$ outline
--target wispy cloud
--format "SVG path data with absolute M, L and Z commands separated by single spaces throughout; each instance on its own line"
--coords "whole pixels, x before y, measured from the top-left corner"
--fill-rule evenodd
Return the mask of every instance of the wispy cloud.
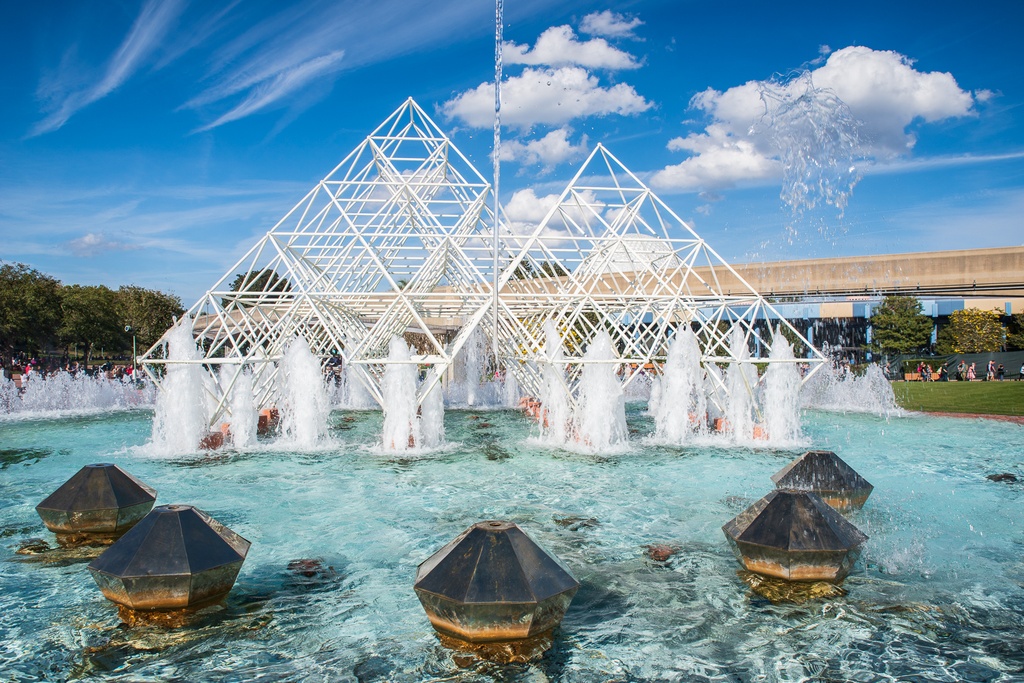
M 77 112 L 115 91 L 139 69 L 154 52 L 180 15 L 184 4 L 182 0 L 148 0 L 116 52 L 111 56 L 101 77 L 94 83 L 83 88 L 75 88 L 62 85 L 60 75 L 45 86 L 52 103 L 52 111 L 29 131 L 30 138 L 60 129 Z
M 388 59 L 434 44 L 464 39 L 485 29 L 486 7 L 471 2 L 410 3 L 405 0 L 354 0 L 344 3 L 313 1 L 291 6 L 253 25 L 219 48 L 210 58 L 211 68 L 204 89 L 183 104 L 182 109 L 222 111 L 197 130 L 206 131 L 260 112 L 282 107 L 301 108 L 312 106 L 319 98 L 311 95 L 318 85 L 325 94 L 341 72 Z

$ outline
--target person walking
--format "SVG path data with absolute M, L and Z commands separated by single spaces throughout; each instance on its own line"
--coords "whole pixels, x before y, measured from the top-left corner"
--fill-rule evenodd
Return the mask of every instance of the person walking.
M 990 359 L 988 362 L 986 372 L 986 381 L 993 381 L 995 378 L 995 365 L 994 361 Z
M 974 381 L 976 378 L 976 365 L 973 361 L 969 366 L 967 370 L 967 381 Z

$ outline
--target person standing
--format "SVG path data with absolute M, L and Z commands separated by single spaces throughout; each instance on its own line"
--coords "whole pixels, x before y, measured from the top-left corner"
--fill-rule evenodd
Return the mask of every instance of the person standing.
M 1003 382 L 1005 375 L 1005 368 L 1003 364 L 999 363 L 996 370 L 996 377 L 998 381 Z

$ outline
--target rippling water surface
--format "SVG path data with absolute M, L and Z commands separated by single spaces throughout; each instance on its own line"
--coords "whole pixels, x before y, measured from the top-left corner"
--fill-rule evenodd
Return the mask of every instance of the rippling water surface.
M 876 487 L 866 507 L 849 518 L 870 537 L 842 597 L 777 606 L 749 592 L 720 526 L 773 487 L 769 478 L 800 451 L 653 446 L 640 441 L 653 427 L 640 405 L 628 413 L 633 448 L 607 457 L 548 450 L 531 439 L 531 424 L 517 412 L 447 413 L 447 449 L 408 457 L 385 456 L 370 446 L 381 432 L 380 413 L 335 412 L 329 446 L 300 453 L 263 441 L 255 450 L 167 459 L 147 454 L 152 415 L 140 410 L 98 416 L 0 421 L 0 676 L 3 680 L 208 681 L 1007 681 L 1024 681 L 1024 485 L 990 482 L 985 475 L 1001 472 L 1024 474 L 1024 427 L 993 421 L 807 413 L 803 427 L 812 447 L 835 450 Z M 224 605 L 183 630 L 124 626 L 85 570 L 90 557 L 61 550 L 28 557 L 14 551 L 31 537 L 53 541 L 34 511 L 34 506 L 86 463 L 112 461 L 158 490 L 158 504 L 188 503 L 205 510 L 254 543 L 234 589 Z M 500 665 L 455 657 L 439 644 L 411 588 L 417 564 L 469 525 L 487 518 L 512 519 L 569 566 L 582 584 L 550 651 L 535 664 Z M 662 565 L 645 558 L 645 545 L 676 545 L 681 551 Z M 289 562 L 317 558 L 323 569 L 311 577 L 288 570 Z

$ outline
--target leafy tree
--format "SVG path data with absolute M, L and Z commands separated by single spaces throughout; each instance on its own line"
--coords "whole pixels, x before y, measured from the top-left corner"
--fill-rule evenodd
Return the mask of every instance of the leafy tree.
M 291 290 L 290 282 L 271 268 L 266 268 L 261 270 L 237 274 L 230 286 L 230 291 L 235 292 L 257 294 L 261 292 L 286 292 Z M 222 301 L 222 306 L 227 307 L 235 297 L 229 298 L 224 297 Z
M 1006 342 L 1007 350 L 1024 350 L 1024 313 L 1017 313 L 1012 316 L 1007 327 L 1006 336 Z
M 175 317 L 180 316 L 184 311 L 180 297 L 136 286 L 121 286 L 116 293 L 117 312 L 122 329 L 130 325 L 131 331 L 126 333 L 129 339 L 134 333 L 138 346 L 143 350 L 153 345 L 173 323 Z
M 87 370 L 95 347 L 99 346 L 120 350 L 125 349 L 125 340 L 123 328 L 117 309 L 117 294 L 105 286 L 86 286 L 72 285 L 63 287 L 60 292 L 60 308 L 62 315 L 62 321 L 58 333 L 64 344 L 69 345 L 75 343 L 84 345 L 85 351 L 85 366 Z
M 881 303 L 874 311 L 870 319 L 872 330 L 872 340 L 869 346 L 870 350 L 882 353 L 911 353 L 928 346 L 934 322 L 921 312 L 920 302 L 915 297 L 895 295 L 885 297 Z
M 60 281 L 20 263 L 0 265 L 0 347 L 6 355 L 17 349 L 31 349 L 43 347 L 55 338 L 60 320 L 59 294 L 61 287 Z
M 968 308 L 951 313 L 948 327 L 952 340 L 953 351 L 957 353 L 970 353 L 991 352 L 1000 350 L 1004 342 L 1005 330 L 1001 322 L 1001 313 L 998 309 L 986 311 L 974 308 Z

